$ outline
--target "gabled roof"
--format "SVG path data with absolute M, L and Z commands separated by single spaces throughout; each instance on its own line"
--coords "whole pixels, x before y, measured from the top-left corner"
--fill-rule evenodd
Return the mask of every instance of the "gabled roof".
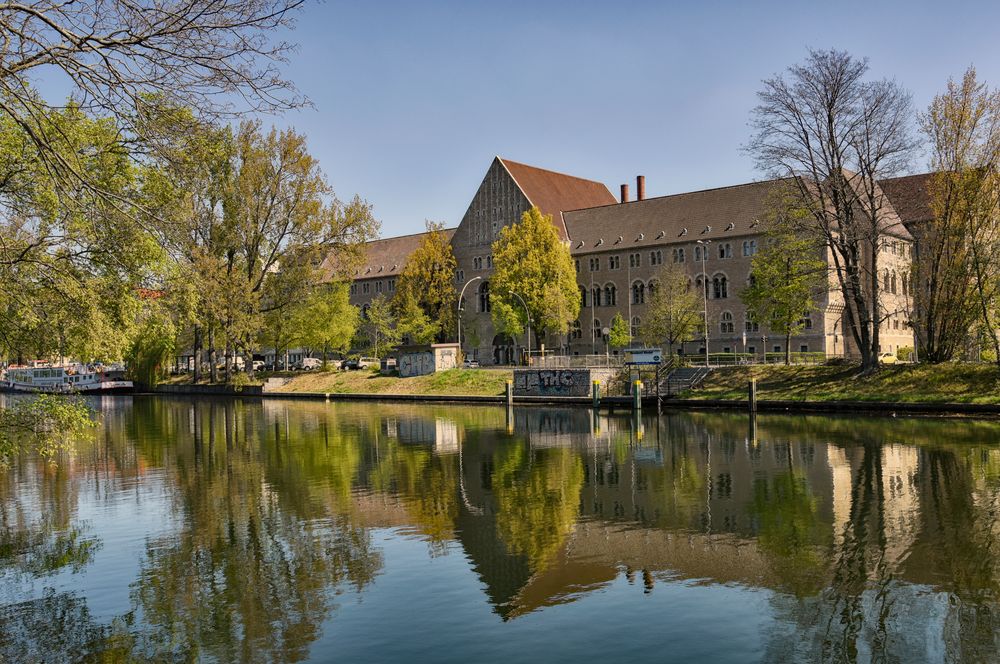
M 364 250 L 364 256 L 359 267 L 352 276 L 354 279 L 383 278 L 397 276 L 401 273 L 409 256 L 418 248 L 423 238 L 427 236 L 430 232 L 423 232 L 414 234 L 378 239 L 365 243 Z M 328 274 L 332 271 L 332 253 L 324 264 L 324 268 Z M 442 231 L 449 242 L 457 229 L 449 228 Z
M 550 215 L 564 237 L 566 229 L 563 223 L 561 213 L 571 210 L 607 205 L 616 203 L 616 199 L 603 183 L 531 166 L 503 158 L 497 157 L 526 197 L 531 205 L 538 207 L 542 213 Z
M 693 242 L 697 240 L 718 240 L 760 233 L 759 223 L 764 218 L 770 198 L 781 181 L 768 181 L 646 199 L 625 203 L 566 212 L 564 218 L 569 232 L 572 254 L 581 254 L 607 251 L 617 247 L 623 250 L 633 250 L 675 242 Z
M 931 201 L 930 186 L 933 180 L 934 173 L 926 173 L 881 180 L 879 184 L 905 225 L 916 224 L 932 221 L 934 217 Z

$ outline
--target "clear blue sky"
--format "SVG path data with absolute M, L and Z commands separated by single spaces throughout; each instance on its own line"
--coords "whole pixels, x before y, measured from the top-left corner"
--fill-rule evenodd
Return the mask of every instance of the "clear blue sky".
M 309 4 L 290 37 L 301 45 L 285 71 L 316 108 L 290 113 L 278 121 L 303 131 L 339 196 L 346 199 L 356 192 L 373 203 L 385 236 L 420 231 L 426 218 L 457 225 L 494 155 L 602 181 L 617 195 L 618 185 L 645 174 L 649 196 L 734 184 L 761 177 L 739 147 L 749 139 L 748 118 L 761 80 L 804 58 L 807 47 L 841 49 L 869 58 L 873 75 L 894 78 L 913 93 L 916 108 L 924 108 L 951 76 L 959 77 L 973 63 L 982 79 L 1000 86 L 1000 2 L 606 2 L 522 2 L 340 1 Z

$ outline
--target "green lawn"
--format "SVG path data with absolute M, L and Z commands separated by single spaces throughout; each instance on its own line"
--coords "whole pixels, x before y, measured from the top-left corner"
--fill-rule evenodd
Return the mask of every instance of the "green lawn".
M 379 375 L 378 371 L 331 371 L 327 372 L 313 371 L 299 374 L 278 390 L 284 392 L 353 393 L 382 394 L 418 394 L 460 396 L 473 395 L 503 395 L 506 382 L 512 379 L 512 370 L 478 369 L 453 369 L 429 375 L 407 378 Z
M 746 399 L 748 379 L 753 375 L 758 379 L 758 399 L 809 401 L 863 401 L 1000 404 L 1000 370 L 994 365 L 949 363 L 938 365 L 900 365 L 883 367 L 871 376 L 860 376 L 857 366 L 792 366 L 774 365 L 750 367 L 727 367 L 713 370 L 701 389 L 679 395 L 684 398 L 701 399 Z

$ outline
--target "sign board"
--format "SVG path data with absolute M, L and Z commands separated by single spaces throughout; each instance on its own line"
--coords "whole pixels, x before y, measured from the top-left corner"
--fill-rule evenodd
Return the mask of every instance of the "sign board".
M 625 364 L 640 365 L 657 365 L 661 363 L 662 359 L 662 349 L 629 349 L 625 351 Z

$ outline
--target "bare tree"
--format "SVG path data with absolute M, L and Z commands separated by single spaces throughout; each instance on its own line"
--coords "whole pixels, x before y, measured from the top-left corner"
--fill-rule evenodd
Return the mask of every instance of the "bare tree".
M 37 93 L 31 81 L 42 79 L 68 87 L 74 103 L 89 115 L 114 118 L 126 140 L 143 141 L 150 127 L 142 121 L 154 105 L 194 108 L 203 116 L 218 116 L 238 110 L 277 111 L 302 104 L 291 83 L 283 80 L 278 67 L 292 46 L 284 41 L 272 41 L 273 36 L 291 25 L 293 15 L 305 0 L 29 0 L 25 2 L 0 2 L 0 114 L 10 118 L 35 144 L 47 167 L 62 179 L 68 178 L 113 196 L 85 174 L 77 154 L 59 148 L 58 128 L 46 120 L 54 108 Z
M 789 178 L 798 196 L 798 205 L 808 212 L 797 232 L 815 234 L 827 248 L 844 306 L 843 319 L 861 355 L 863 370 L 874 370 L 878 365 L 880 323 L 895 312 L 884 307 L 878 267 L 881 244 L 886 235 L 909 237 L 877 182 L 906 169 L 916 146 L 911 134 L 911 97 L 893 81 L 867 81 L 868 60 L 858 60 L 843 51 L 810 51 L 806 63 L 788 68 L 787 75 L 766 79 L 751 121 L 756 132 L 747 148 L 760 168 L 775 177 Z

